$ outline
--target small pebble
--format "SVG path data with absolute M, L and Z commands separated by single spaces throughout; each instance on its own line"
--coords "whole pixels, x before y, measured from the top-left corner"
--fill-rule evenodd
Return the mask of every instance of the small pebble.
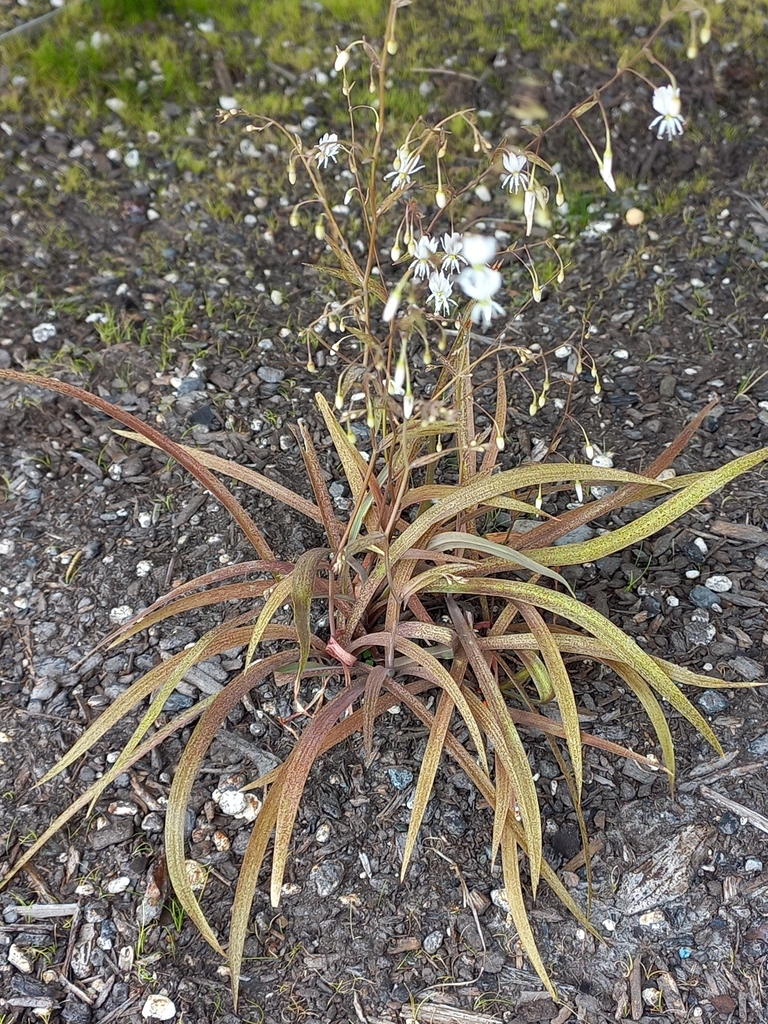
M 110 610 L 109 617 L 110 621 L 116 625 L 123 625 L 133 616 L 133 610 L 130 606 L 124 605 L 114 607 Z
M 728 699 L 720 692 L 713 690 L 707 690 L 700 696 L 696 702 L 702 710 L 707 714 L 715 714 L 725 711 L 729 705 Z
M 224 110 L 228 111 L 237 109 L 238 105 L 236 98 L 227 96 L 219 96 L 219 106 Z
M 273 289 L 270 293 L 270 299 L 272 303 L 276 306 L 282 306 L 284 299 L 283 293 L 277 289 Z
M 732 581 L 727 576 L 721 575 L 715 575 L 708 578 L 705 582 L 705 587 L 714 592 L 719 594 L 728 592 L 732 589 L 733 585 Z
M 148 996 L 142 1010 L 142 1016 L 146 1019 L 150 1019 L 166 1021 L 171 1020 L 176 1014 L 176 1009 L 175 1005 L 167 996 L 158 994 Z
M 644 214 L 642 210 L 636 207 L 629 208 L 625 215 L 625 219 L 628 225 L 633 227 L 641 225 L 644 220 Z
M 443 944 L 444 934 L 441 930 L 435 930 L 427 935 L 423 941 L 422 947 L 428 955 L 434 955 Z
M 725 811 L 722 815 L 718 823 L 718 828 L 721 833 L 727 836 L 734 835 L 740 830 L 740 820 L 736 815 L 729 811 Z
M 325 860 L 319 864 L 314 865 L 310 872 L 310 880 L 314 885 L 320 898 L 324 898 L 336 892 L 342 883 L 344 875 L 343 865 L 339 861 L 331 860 Z
M 744 868 L 745 872 L 761 872 L 763 869 L 763 863 L 761 859 L 749 857 L 745 862 Z
M 670 607 L 674 608 L 679 606 L 679 599 L 674 595 L 668 595 L 666 599 L 666 604 Z
M 501 909 L 508 914 L 510 912 L 510 908 L 505 888 L 499 888 L 491 891 L 490 895 L 491 901 L 494 905 Z
M 124 158 L 125 166 L 130 169 L 134 169 L 138 167 L 140 162 L 140 155 L 137 149 L 131 149 L 126 154 Z
M 759 756 L 768 755 L 768 733 L 764 733 L 753 740 L 748 744 L 748 750 L 751 754 Z
M 126 102 L 120 98 L 114 97 L 110 97 L 105 100 L 105 105 L 114 113 L 119 114 L 126 108 Z
M 692 954 L 692 948 L 685 946 L 681 946 L 678 950 L 678 954 L 681 959 L 688 959 Z
M 389 768 L 388 775 L 391 783 L 394 788 L 401 791 L 407 789 L 413 780 L 413 773 L 407 769 Z
M 711 589 L 705 586 L 696 586 L 691 591 L 689 596 L 692 603 L 699 608 L 710 608 L 719 607 L 719 599 L 718 594 Z
M 57 335 L 57 329 L 55 325 L 51 323 L 42 323 L 32 329 L 32 336 L 34 341 L 39 344 L 43 344 L 52 338 Z
M 8 948 L 7 959 L 8 963 L 24 974 L 28 974 L 32 972 L 34 966 L 33 962 L 29 957 L 19 946 L 14 943 Z

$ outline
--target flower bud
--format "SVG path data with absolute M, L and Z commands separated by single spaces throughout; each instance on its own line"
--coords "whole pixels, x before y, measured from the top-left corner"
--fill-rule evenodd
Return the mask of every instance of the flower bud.
M 444 190 L 441 188 L 436 192 L 435 197 L 435 201 L 438 208 L 442 210 L 446 207 L 447 203 L 447 196 Z
M 319 241 L 324 241 L 326 234 L 325 225 L 321 218 L 316 223 L 314 227 L 314 232 L 315 238 Z
M 398 49 L 398 42 L 394 39 L 389 39 L 386 45 L 387 53 L 393 56 L 397 53 Z
M 335 319 L 331 318 L 328 322 L 328 328 L 331 333 L 336 333 L 338 329 L 337 323 Z
M 576 494 L 577 499 L 579 503 L 583 503 L 584 498 L 583 487 L 580 481 L 576 480 L 574 482 L 574 487 Z
M 705 45 L 711 41 L 711 21 L 707 12 L 705 16 L 705 21 L 699 33 L 699 38 L 702 45 Z
M 535 302 L 541 302 L 542 296 L 542 292 L 540 287 L 538 283 L 534 283 L 532 290 L 532 296 Z
M 294 209 L 291 214 L 289 218 L 289 225 L 293 228 L 297 228 L 300 224 L 298 213 L 296 209 Z
M 409 420 L 413 414 L 414 402 L 413 394 L 409 390 L 405 395 L 403 401 L 403 411 L 404 419 Z
M 587 439 L 585 446 L 585 454 L 587 458 L 590 462 L 594 458 L 595 452 L 594 448 L 591 443 Z
M 396 287 L 390 294 L 382 314 L 382 318 L 384 322 L 390 322 L 394 317 L 400 304 L 401 298 L 401 293 Z
M 297 180 L 295 165 L 293 161 L 290 161 L 288 165 L 288 178 L 291 185 L 295 185 Z
M 446 156 L 447 150 L 447 143 L 443 142 L 440 146 L 437 153 L 437 157 L 440 161 Z
M 556 194 L 556 205 L 559 207 L 563 205 L 565 201 L 564 194 L 560 185 Z
M 350 57 L 350 52 L 346 49 L 339 51 L 337 49 L 337 54 L 334 65 L 334 69 L 337 73 L 343 70 L 349 61 Z
M 557 275 L 556 279 L 558 284 L 562 284 L 563 283 L 565 278 L 565 274 L 563 270 L 561 268 Z
M 402 250 L 396 242 L 392 247 L 390 251 L 390 257 L 392 262 L 395 263 L 401 258 L 402 254 Z
M 538 402 L 534 399 L 531 403 L 529 407 L 529 414 L 531 417 L 535 416 L 538 410 Z M 540 508 L 542 506 L 538 505 L 536 506 Z
M 336 410 L 341 410 L 343 406 L 343 397 L 339 390 L 337 391 L 335 397 L 334 403 Z
M 355 191 L 355 187 L 351 187 L 353 188 L 348 189 L 344 197 L 344 206 L 348 206 L 353 196 Z
M 500 433 L 496 435 L 496 446 L 498 451 L 503 451 L 505 447 L 505 440 L 503 435 Z
M 306 368 L 309 373 L 313 374 L 317 372 L 317 367 L 313 360 L 310 359 L 306 364 Z
M 686 53 L 688 59 L 691 60 L 695 59 L 698 54 L 698 45 L 695 38 L 689 43 Z

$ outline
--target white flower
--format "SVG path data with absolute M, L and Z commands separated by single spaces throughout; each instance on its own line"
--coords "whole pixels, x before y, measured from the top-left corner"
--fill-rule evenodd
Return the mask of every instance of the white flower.
M 338 135 L 335 133 L 326 133 L 321 137 L 316 146 L 317 152 L 315 158 L 319 166 L 324 168 L 328 166 L 329 161 L 336 162 L 341 148 L 338 142 Z
M 532 230 L 534 213 L 536 204 L 536 192 L 527 188 L 524 192 L 524 213 L 526 221 L 526 235 L 530 235 Z
M 612 154 L 606 151 L 604 155 L 603 160 L 600 166 L 600 174 L 602 179 L 611 191 L 616 192 L 616 186 L 612 171 Z
M 434 268 L 432 259 L 437 251 L 438 243 L 438 239 L 432 239 L 424 234 L 417 243 L 414 252 L 412 266 L 415 279 L 420 279 L 427 278 Z
M 502 158 L 503 164 L 506 171 L 509 172 L 504 178 L 502 182 L 502 187 L 516 194 L 521 189 L 526 190 L 528 183 L 528 175 L 525 171 L 528 162 L 526 154 L 517 154 L 508 152 L 504 152 Z
M 657 138 L 661 139 L 666 134 L 670 140 L 677 135 L 682 135 L 685 121 L 680 112 L 681 110 L 680 92 L 679 88 L 668 85 L 654 89 L 652 104 L 658 115 L 648 126 L 651 130 L 657 127 Z
M 426 299 L 427 303 L 434 302 L 435 314 L 447 316 L 450 312 L 451 301 L 450 301 L 453 290 L 453 285 L 451 279 L 441 272 L 432 272 L 429 277 L 429 282 L 430 296 Z
M 441 268 L 444 273 L 454 274 L 459 273 L 467 261 L 463 255 L 464 242 L 460 233 L 456 232 L 452 234 L 445 234 L 442 239 L 442 245 L 444 253 L 441 264 Z
M 402 295 L 400 290 L 396 288 L 390 294 L 385 305 L 382 315 L 383 321 L 388 323 L 393 319 L 399 307 L 401 301 Z
M 505 310 L 496 302 L 489 297 L 484 299 L 476 300 L 471 311 L 471 321 L 476 324 L 482 322 L 489 325 L 494 315 L 503 315 Z
M 495 240 L 486 236 L 476 235 L 464 235 L 463 241 L 462 254 L 468 264 L 475 269 L 482 269 L 493 259 L 497 250 Z
M 424 165 L 420 163 L 420 158 L 418 154 L 411 154 L 406 146 L 398 148 L 393 164 L 394 170 L 385 176 L 385 180 L 390 178 L 394 179 L 391 186 L 391 191 L 408 187 L 411 183 L 412 176 L 417 172 L 422 169 Z
M 478 301 L 483 301 L 492 297 L 500 289 L 502 282 L 501 274 L 489 266 L 467 268 L 460 274 L 457 280 L 461 288 L 467 296 Z

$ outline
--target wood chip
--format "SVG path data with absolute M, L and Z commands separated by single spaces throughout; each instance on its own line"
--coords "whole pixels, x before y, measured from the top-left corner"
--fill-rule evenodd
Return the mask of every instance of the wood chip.
M 768 834 L 768 818 L 754 810 L 723 796 L 708 786 L 700 785 L 699 791 L 706 799 L 721 806 L 735 814 L 745 819 L 756 828 Z
M 663 994 L 663 1004 L 666 1012 L 674 1014 L 676 1016 L 687 1017 L 687 1011 L 674 978 L 669 971 L 660 971 L 656 976 L 656 982 Z
M 404 1019 L 406 1024 L 498 1024 L 498 1017 L 467 1011 L 454 1006 L 426 1003 L 419 1006 L 414 1016 L 409 1012 Z
M 634 961 L 629 975 L 630 1005 L 631 1019 L 634 1021 L 639 1021 L 643 1015 L 642 982 L 642 968 L 641 959 L 638 955 Z
M 751 543 L 764 544 L 768 543 L 768 532 L 757 527 L 746 524 L 733 523 L 723 520 L 718 520 L 707 525 L 711 532 L 727 538 Z
M 574 872 L 584 866 L 586 861 L 586 855 L 584 850 L 581 850 L 564 865 L 563 870 Z M 604 840 L 593 836 L 589 843 L 589 854 L 590 858 L 601 852 L 605 845 Z

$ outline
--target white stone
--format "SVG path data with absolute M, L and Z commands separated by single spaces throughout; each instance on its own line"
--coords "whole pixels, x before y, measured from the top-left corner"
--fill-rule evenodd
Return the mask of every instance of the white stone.
M 614 358 L 622 360 L 627 360 L 629 357 L 629 352 L 625 349 L 618 349 L 613 352 Z
M 176 1009 L 175 1005 L 166 995 L 156 994 L 148 997 L 142 1010 L 142 1016 L 146 1019 L 150 1019 L 166 1021 L 173 1019 L 176 1014 Z
M 725 593 L 731 590 L 733 586 L 732 582 L 726 575 L 713 575 L 706 580 L 705 583 L 706 588 L 716 593 Z
M 57 333 L 57 329 L 54 324 L 45 322 L 47 323 L 42 323 L 33 328 L 32 333 L 33 340 L 38 344 L 42 344 L 54 337 Z
M 705 555 L 708 553 L 708 548 L 706 543 L 702 537 L 696 537 L 693 542 L 695 546 L 699 549 L 702 554 Z
M 555 357 L 560 360 L 564 360 L 568 359 L 572 352 L 571 346 L 564 345 L 557 348 L 554 353 Z
M 283 293 L 277 289 L 273 289 L 270 293 L 270 298 L 272 302 L 275 306 L 282 306 L 284 299 Z
M 154 564 L 149 560 L 142 560 L 136 564 L 136 574 L 139 578 L 148 576 Z
M 613 468 L 614 465 L 613 460 L 608 454 L 596 454 L 591 461 L 592 466 L 599 468 Z
M 146 213 L 147 221 L 155 221 L 160 219 L 160 215 L 158 211 L 153 208 L 149 208 Z
M 125 101 L 117 97 L 110 97 L 105 100 L 105 106 L 114 113 L 119 114 L 125 109 L 126 105 Z
M 124 624 L 133 616 L 133 609 L 129 606 L 125 605 L 122 605 L 111 608 L 109 615 L 110 620 L 113 624 L 120 625 Z
M 228 111 L 233 110 L 238 108 L 238 103 L 236 98 L 227 96 L 219 96 L 219 105 L 223 110 Z
M 500 888 L 491 891 L 490 895 L 491 901 L 494 905 L 498 907 L 508 914 L 510 913 L 510 909 L 505 888 Z
M 33 962 L 21 948 L 14 943 L 8 948 L 7 959 L 10 964 L 22 973 L 28 974 L 32 972 L 33 968 Z
M 666 599 L 666 604 L 670 607 L 678 607 L 680 602 L 676 596 L 672 595 L 668 595 Z
M 131 884 L 130 878 L 126 876 L 121 876 L 111 880 L 107 883 L 106 888 L 107 892 L 114 895 L 125 892 Z
M 124 160 L 126 167 L 133 169 L 138 168 L 140 161 L 140 155 L 137 149 L 133 148 L 126 153 Z

